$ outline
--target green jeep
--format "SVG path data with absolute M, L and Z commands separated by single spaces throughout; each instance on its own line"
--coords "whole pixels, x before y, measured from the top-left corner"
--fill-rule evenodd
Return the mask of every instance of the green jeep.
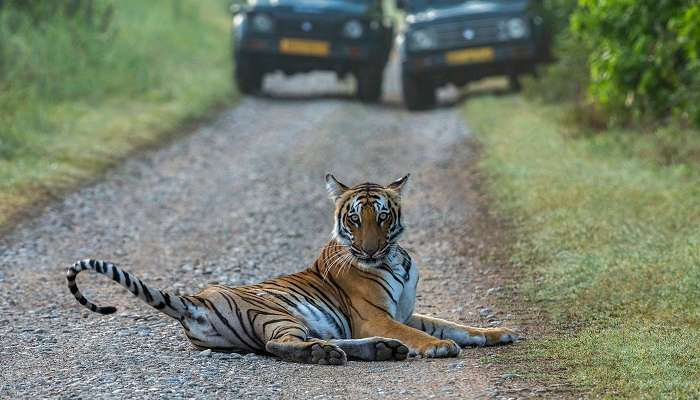
M 234 54 L 235 64 L 234 79 L 240 91 L 245 94 L 260 92 L 265 74 L 278 71 L 290 74 L 319 70 L 335 71 L 339 79 L 353 73 L 357 81 L 357 95 L 362 101 L 373 102 L 381 98 L 383 73 L 392 46 L 394 33 L 392 20 L 385 15 L 382 0 L 251 0 L 244 5 L 233 5 Z
M 535 65 L 549 58 L 548 38 L 544 29 L 542 18 L 533 11 L 536 1 L 516 0 L 398 0 L 398 6 L 406 11 L 406 30 L 400 37 L 400 48 L 404 105 L 411 110 L 428 109 L 436 104 L 436 88 L 449 83 L 462 86 L 469 82 L 489 76 L 502 75 L 509 77 L 511 89 L 519 89 L 519 74 L 534 73 Z

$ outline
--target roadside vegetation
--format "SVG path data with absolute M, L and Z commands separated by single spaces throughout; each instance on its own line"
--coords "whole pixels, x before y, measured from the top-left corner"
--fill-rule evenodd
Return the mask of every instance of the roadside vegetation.
M 700 24 L 700 2 L 603 0 L 542 0 L 542 11 L 554 33 L 554 53 L 558 62 L 543 71 L 543 77 L 529 93 L 546 101 L 570 100 L 574 102 L 584 122 L 589 121 L 592 126 L 600 128 L 635 125 L 648 127 L 661 126 L 673 123 L 683 126 L 700 127 Z
M 535 305 L 555 326 L 547 338 L 530 338 L 524 351 L 507 356 L 533 378 L 556 381 L 564 379 L 596 396 L 638 398 L 700 398 L 700 159 L 700 128 L 698 91 L 700 63 L 699 3 L 660 1 L 544 0 L 543 4 L 555 33 L 556 62 L 543 70 L 539 79 L 526 82 L 525 96 L 482 97 L 470 100 L 464 108 L 468 121 L 484 145 L 481 167 L 489 177 L 487 186 L 497 209 L 513 221 L 512 264 L 520 269 L 524 283 L 519 284 L 528 302 Z
M 522 266 L 525 297 L 551 318 L 556 328 L 552 337 L 529 338 L 525 352 L 511 355 L 539 379 L 567 378 L 575 385 L 593 389 L 596 394 L 637 398 L 697 398 L 700 394 L 700 192 L 700 168 L 693 164 L 660 165 L 654 157 L 631 151 L 626 143 L 617 139 L 636 133 L 619 131 L 601 135 L 568 138 L 565 107 L 532 103 L 519 96 L 474 99 L 466 105 L 466 117 L 484 146 L 481 166 L 489 177 L 488 187 L 498 209 L 513 221 L 515 242 L 511 250 L 513 265 Z M 637 148 L 654 148 L 653 138 L 636 134 Z M 508 110 L 508 118 L 502 118 L 502 110 Z
M 160 1 L 121 0 L 25 1 L 0 1 L 0 227 L 22 210 L 91 178 L 133 151 L 163 140 L 184 123 L 204 116 L 216 106 L 232 101 L 229 3 L 224 0 L 196 1 L 192 0 Z

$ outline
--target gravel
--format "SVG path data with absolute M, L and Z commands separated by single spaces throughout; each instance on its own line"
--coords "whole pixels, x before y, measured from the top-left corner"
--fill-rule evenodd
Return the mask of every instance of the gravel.
M 166 148 L 127 161 L 95 185 L 87 187 L 46 208 L 36 219 L 25 221 L 0 241 L 0 398 L 218 398 L 273 399 L 456 398 L 497 396 L 498 373 L 478 363 L 488 350 L 467 348 L 458 359 L 422 359 L 403 362 L 351 362 L 345 368 L 290 364 L 267 356 L 211 353 L 192 349 L 178 324 L 160 315 L 105 278 L 85 273 L 78 278 L 84 293 L 98 303 L 118 306 L 118 312 L 108 317 L 90 313 L 76 303 L 65 286 L 64 269 L 75 260 L 91 257 L 115 261 L 153 286 L 179 293 L 192 293 L 211 283 L 242 285 L 305 268 L 328 238 L 332 223 L 332 206 L 324 191 L 323 174 L 331 171 L 348 184 L 368 180 L 387 183 L 409 172 L 413 174 L 404 206 L 408 230 L 403 244 L 413 253 L 422 271 L 417 310 L 466 323 L 486 325 L 476 312 L 480 299 L 473 286 L 483 265 L 470 249 L 483 245 L 478 232 L 471 231 L 471 222 L 477 210 L 469 180 L 473 152 L 467 129 L 454 109 L 444 108 L 424 113 L 405 113 L 398 98 L 396 66 L 388 70 L 388 92 L 382 105 L 368 106 L 344 98 L 350 96 L 349 82 L 336 83 L 332 75 L 316 74 L 289 79 L 274 77 L 267 81 L 269 96 L 243 99 L 239 106 Z

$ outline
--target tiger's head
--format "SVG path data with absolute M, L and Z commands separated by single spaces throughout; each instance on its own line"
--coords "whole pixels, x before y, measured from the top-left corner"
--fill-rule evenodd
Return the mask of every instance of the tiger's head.
M 385 186 L 372 183 L 365 183 L 350 187 L 340 182 L 329 173 L 326 177 L 326 185 L 330 198 L 335 202 L 335 221 L 332 235 L 336 242 L 346 248 L 355 260 L 363 266 L 372 267 L 379 265 L 389 253 L 396 242 L 404 231 L 401 219 L 401 194 L 408 179 L 408 175 Z

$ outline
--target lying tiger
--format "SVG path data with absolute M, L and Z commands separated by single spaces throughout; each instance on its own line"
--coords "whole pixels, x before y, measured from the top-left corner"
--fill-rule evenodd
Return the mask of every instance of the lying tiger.
M 265 352 L 290 361 L 318 364 L 344 365 L 348 358 L 371 361 L 406 359 L 409 353 L 426 357 L 456 357 L 462 346 L 481 346 L 508 343 L 519 339 L 511 330 L 503 328 L 474 328 L 414 313 L 415 293 L 419 275 L 417 266 L 398 242 L 404 230 L 401 219 L 401 194 L 409 175 L 386 186 L 369 183 L 348 187 L 329 174 L 326 178 L 327 189 L 335 205 L 335 224 L 332 236 L 312 265 L 304 271 L 253 285 L 233 288 L 220 285 L 209 286 L 197 295 L 178 296 L 148 287 L 139 279 L 108 262 L 89 260 L 80 261 L 67 270 L 68 287 L 80 304 L 95 312 L 109 315 L 117 310 L 113 307 L 100 307 L 85 298 L 76 286 L 76 277 L 82 270 L 89 269 L 112 278 L 148 304 L 181 323 L 189 340 L 198 348 L 237 352 Z

